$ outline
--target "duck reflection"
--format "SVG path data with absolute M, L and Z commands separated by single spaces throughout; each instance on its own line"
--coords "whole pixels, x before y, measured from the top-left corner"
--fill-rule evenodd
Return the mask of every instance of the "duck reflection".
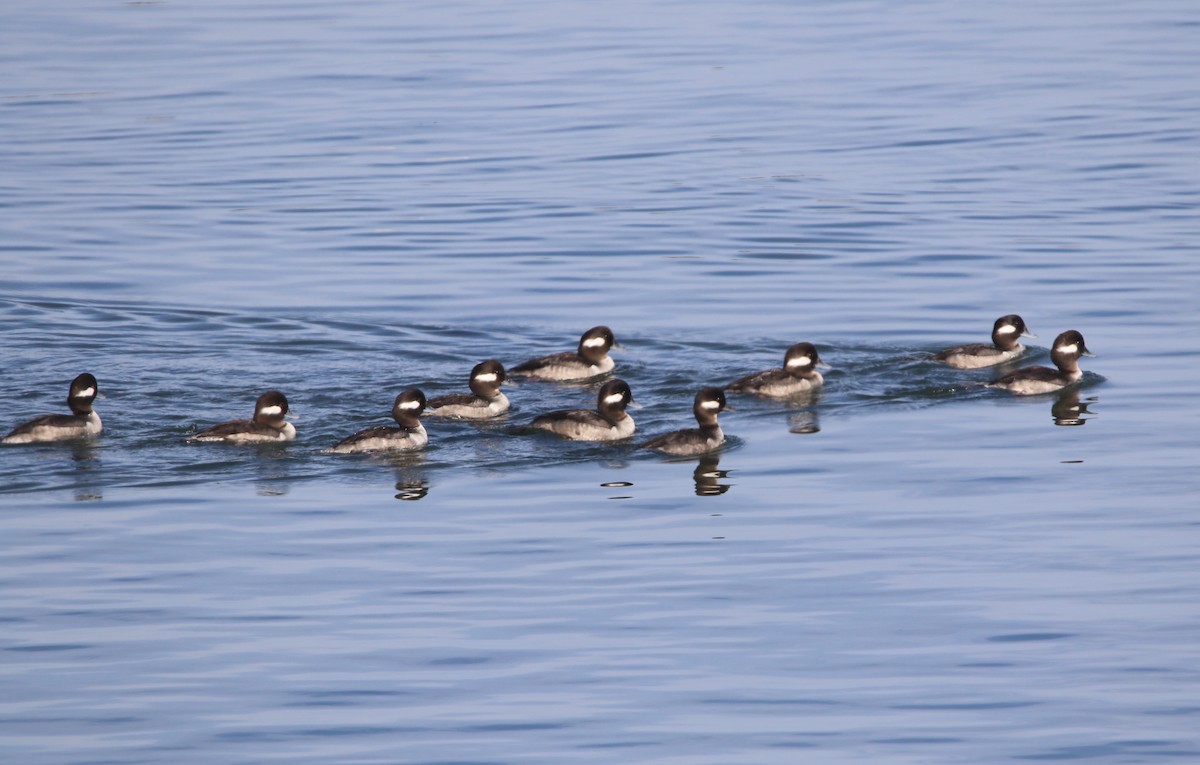
M 823 395 L 824 391 L 823 387 L 816 388 L 801 392 L 790 397 L 787 401 L 790 407 L 794 408 L 801 407 L 814 407 L 819 403 Z
M 1082 426 L 1088 421 L 1083 415 L 1094 415 L 1087 407 L 1096 401 L 1095 397 L 1082 399 L 1078 389 L 1067 389 L 1057 396 L 1051 408 L 1051 414 L 1056 426 Z
M 417 480 L 407 480 L 397 481 L 395 485 L 396 490 L 395 499 L 406 501 L 414 501 L 422 499 L 428 494 L 430 486 L 427 480 L 423 479 Z
M 286 450 L 271 445 L 255 446 L 256 457 L 253 461 L 256 474 L 255 486 L 257 496 L 283 496 L 289 493 L 290 487 L 289 482 L 291 478 L 288 469 L 288 455 Z
M 93 443 L 89 439 L 72 443 L 71 450 L 71 458 L 75 465 L 74 500 L 79 501 L 94 501 L 103 499 L 103 494 L 100 487 L 99 472 L 101 465 L 97 451 Z
M 788 400 L 789 408 L 793 410 L 788 416 L 788 426 L 789 432 L 797 434 L 812 434 L 820 431 L 819 417 L 816 407 L 822 397 L 822 388 L 816 388 L 792 397 Z
M 693 474 L 695 485 L 695 495 L 700 496 L 717 496 L 725 493 L 731 488 L 731 484 L 721 483 L 721 479 L 727 478 L 728 471 L 719 470 L 719 455 L 708 455 L 701 458 Z
M 634 486 L 633 482 L 623 481 L 610 481 L 600 484 L 601 487 L 610 489 L 617 488 L 628 488 Z M 624 494 L 611 496 L 608 499 L 615 500 L 621 500 L 632 499 L 633 495 Z
M 819 418 L 817 411 L 814 409 L 807 409 L 791 413 L 788 418 L 788 426 L 789 432 L 797 434 L 812 434 L 820 431 Z
M 394 487 L 396 492 L 393 498 L 403 501 L 415 501 L 423 499 L 429 494 L 430 486 L 426 471 L 426 464 L 425 455 L 420 452 L 393 452 L 384 457 L 393 467 L 395 479 Z

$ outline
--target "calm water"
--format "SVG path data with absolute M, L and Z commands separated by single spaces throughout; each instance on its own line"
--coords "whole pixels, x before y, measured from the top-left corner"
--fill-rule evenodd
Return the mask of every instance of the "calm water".
M 1200 366 L 1200 9 L 1193 3 L 789 3 L 319 4 L 265 2 L 16 4 L 4 10 L 0 68 L 0 429 L 60 406 L 70 378 L 86 369 L 100 378 L 105 433 L 92 445 L 0 449 L 0 760 L 24 763 L 732 763 L 1195 762 L 1200 760 L 1200 440 L 1195 378 Z M 811 339 L 834 368 L 820 397 L 788 405 L 738 397 L 722 420 L 732 442 L 716 460 L 665 460 L 625 446 L 570 444 L 519 432 L 536 412 L 594 402 L 595 386 L 522 384 L 509 417 L 482 425 L 430 422 L 431 446 L 418 456 L 345 458 L 318 453 L 343 435 L 384 420 L 397 390 L 462 391 L 471 365 L 570 348 L 595 323 L 615 328 L 642 435 L 688 425 L 694 389 L 778 364 L 787 344 Z M 1028 360 L 1044 363 L 1054 334 L 1076 327 L 1097 355 L 1075 395 L 1017 399 L 975 386 L 994 372 L 954 372 L 920 362 L 922 351 L 985 338 L 995 317 L 1015 310 L 1039 333 Z M 300 413 L 298 441 L 281 449 L 185 445 L 195 428 L 249 413 L 256 395 L 279 386 Z

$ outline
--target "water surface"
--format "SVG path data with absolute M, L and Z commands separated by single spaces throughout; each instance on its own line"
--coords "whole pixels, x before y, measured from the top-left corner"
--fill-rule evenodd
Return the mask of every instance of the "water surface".
M 970 5 L 944 3 L 356 4 L 256 2 L 23 5 L 6 13 L 0 65 L 0 317 L 0 428 L 61 407 L 70 378 L 87 369 L 100 379 L 105 433 L 92 444 L 0 450 L 0 752 L 11 762 L 696 763 L 1089 761 L 1193 763 L 1200 755 L 1196 635 L 1198 443 L 1200 90 L 1196 8 L 1186 2 Z M 488 356 L 510 363 L 573 346 L 586 327 L 610 324 L 626 349 L 615 358 L 643 408 L 632 412 L 644 436 L 688 425 L 694 390 L 779 363 L 788 344 L 809 339 L 834 368 L 821 395 L 783 404 L 738 396 L 723 422 L 732 441 L 714 460 L 666 460 L 625 445 L 571 444 L 520 432 L 537 412 L 593 404 L 597 385 L 525 384 L 509 391 L 515 411 L 490 424 L 427 422 L 432 444 L 418 456 L 346 458 L 319 451 L 357 429 L 383 422 L 398 390 L 463 391 L 470 366 Z M 980 387 L 995 371 L 955 372 L 922 362 L 924 352 L 985 338 L 995 317 L 1018 311 L 1038 335 L 1022 363 L 1046 363 L 1053 336 L 1074 327 L 1096 353 L 1078 390 L 1022 400 Z M 198 427 L 249 414 L 256 395 L 280 387 L 301 415 L 295 444 L 249 449 L 183 443 Z

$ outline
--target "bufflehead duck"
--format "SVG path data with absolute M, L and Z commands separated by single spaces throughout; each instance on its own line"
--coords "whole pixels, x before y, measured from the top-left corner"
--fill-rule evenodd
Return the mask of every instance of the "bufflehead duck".
M 1020 336 L 1037 337 L 1029 331 L 1021 317 L 1015 313 L 997 318 L 992 331 L 992 345 L 980 343 L 968 344 L 946 349 L 934 354 L 931 360 L 959 369 L 973 369 L 989 367 L 1016 359 L 1025 350 L 1019 341 Z
M 425 395 L 418 389 L 410 388 L 399 394 L 394 401 L 391 414 L 400 427 L 382 425 L 365 429 L 350 436 L 325 451 L 329 453 L 354 453 L 370 451 L 401 450 L 411 450 L 425 446 L 428 442 L 427 433 L 419 419 L 426 405 Z
M 440 416 L 464 419 L 484 419 L 497 416 L 507 411 L 510 405 L 509 400 L 500 390 L 500 386 L 506 381 L 506 373 L 501 363 L 495 360 L 488 360 L 478 364 L 472 369 L 469 383 L 471 394 L 458 393 L 435 397 L 427 402 L 426 416 Z
M 700 390 L 695 396 L 693 412 L 700 427 L 696 429 L 687 429 L 671 432 L 655 438 L 643 444 L 642 448 L 650 449 L 677 456 L 691 456 L 713 451 L 723 444 L 725 439 L 717 418 L 719 412 L 728 409 L 725 395 L 721 389 L 713 387 Z
M 294 425 L 284 419 L 289 410 L 288 402 L 284 394 L 276 390 L 271 390 L 262 394 L 256 401 L 253 418 L 249 420 L 233 420 L 213 426 L 189 437 L 188 442 L 216 442 L 249 443 L 283 442 L 295 440 L 296 432 Z
M 1020 395 L 1030 395 L 1054 392 L 1080 381 L 1083 377 L 1078 362 L 1079 356 L 1094 356 L 1087 348 L 1082 334 L 1074 330 L 1067 330 L 1056 337 L 1051 352 L 1051 358 L 1057 369 L 1041 366 L 1026 367 L 986 384 L 988 387 L 1005 389 Z
M 604 325 L 591 328 L 582 335 L 576 352 L 564 352 L 527 361 L 509 370 L 509 376 L 524 376 L 536 379 L 559 381 L 567 381 L 588 379 L 611 371 L 615 365 L 608 353 L 613 347 L 620 347 L 610 329 Z
M 632 403 L 632 394 L 629 385 L 624 380 L 614 379 L 605 383 L 599 390 L 596 410 L 569 410 L 557 411 L 539 416 L 532 421 L 531 427 L 555 433 L 571 440 L 609 441 L 627 438 L 635 432 L 634 419 L 626 413 L 626 407 Z
M 102 425 L 99 415 L 93 410 L 92 405 L 98 393 L 97 379 L 87 372 L 77 376 L 70 385 L 67 402 L 72 415 L 54 414 L 40 416 L 15 427 L 0 443 L 9 444 L 42 443 L 77 439 L 101 433 Z
M 726 390 L 733 392 L 745 392 L 767 397 L 786 398 L 823 385 L 823 377 L 818 370 L 830 368 L 819 357 L 816 348 L 809 342 L 800 342 L 789 347 L 785 353 L 783 368 L 766 370 L 743 377 L 726 386 Z

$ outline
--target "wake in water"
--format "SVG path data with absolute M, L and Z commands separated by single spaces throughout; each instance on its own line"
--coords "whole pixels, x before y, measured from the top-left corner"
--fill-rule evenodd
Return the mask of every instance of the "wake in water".
M 455 394 L 465 374 L 482 358 L 526 359 L 562 341 L 554 332 L 492 333 L 429 325 L 400 325 L 337 318 L 277 317 L 116 304 L 10 303 L 2 308 L 14 326 L 12 355 L 22 360 L 20 388 L 0 401 L 0 420 L 13 421 L 45 392 L 36 388 L 60 377 L 70 361 L 100 371 L 107 393 L 105 434 L 91 444 L 4 451 L 3 492 L 50 490 L 76 481 L 81 463 L 103 484 L 131 486 L 235 480 L 250 474 L 282 470 L 289 481 L 350 477 L 375 468 L 372 459 L 333 458 L 322 454 L 353 429 L 379 422 L 399 390 L 418 387 L 432 397 Z M 579 382 L 528 381 L 511 391 L 511 408 L 492 418 L 476 420 L 430 418 L 422 460 L 428 470 L 509 470 L 610 459 L 627 460 L 652 458 L 636 445 L 688 422 L 697 389 L 758 379 L 748 374 L 775 361 L 794 339 L 769 337 L 749 344 L 696 342 L 629 335 L 615 360 L 616 370 L 640 405 L 634 436 L 603 445 L 529 434 L 538 414 L 594 408 L 606 376 Z M 783 357 L 785 365 L 803 356 L 812 367 L 829 362 L 822 382 L 780 399 L 730 391 L 735 412 L 722 422 L 732 436 L 725 449 L 752 438 L 756 428 L 781 422 L 795 434 L 819 434 L 822 422 L 874 412 L 971 403 L 998 396 L 983 383 L 1019 368 L 1017 362 L 976 370 L 958 370 L 930 361 L 928 350 L 832 341 Z M 231 404 L 272 385 L 286 391 L 290 404 L 304 413 L 293 444 L 255 448 L 186 444 L 185 439 L 229 412 Z M 1076 398 L 1061 406 L 1060 424 L 1087 422 L 1089 403 Z M 37 326 L 36 335 L 73 351 L 47 353 L 23 326 Z M 1040 358 L 1046 351 L 1034 348 L 1021 357 L 1020 364 Z M 1089 371 L 1082 380 L 1085 388 L 1104 379 Z

